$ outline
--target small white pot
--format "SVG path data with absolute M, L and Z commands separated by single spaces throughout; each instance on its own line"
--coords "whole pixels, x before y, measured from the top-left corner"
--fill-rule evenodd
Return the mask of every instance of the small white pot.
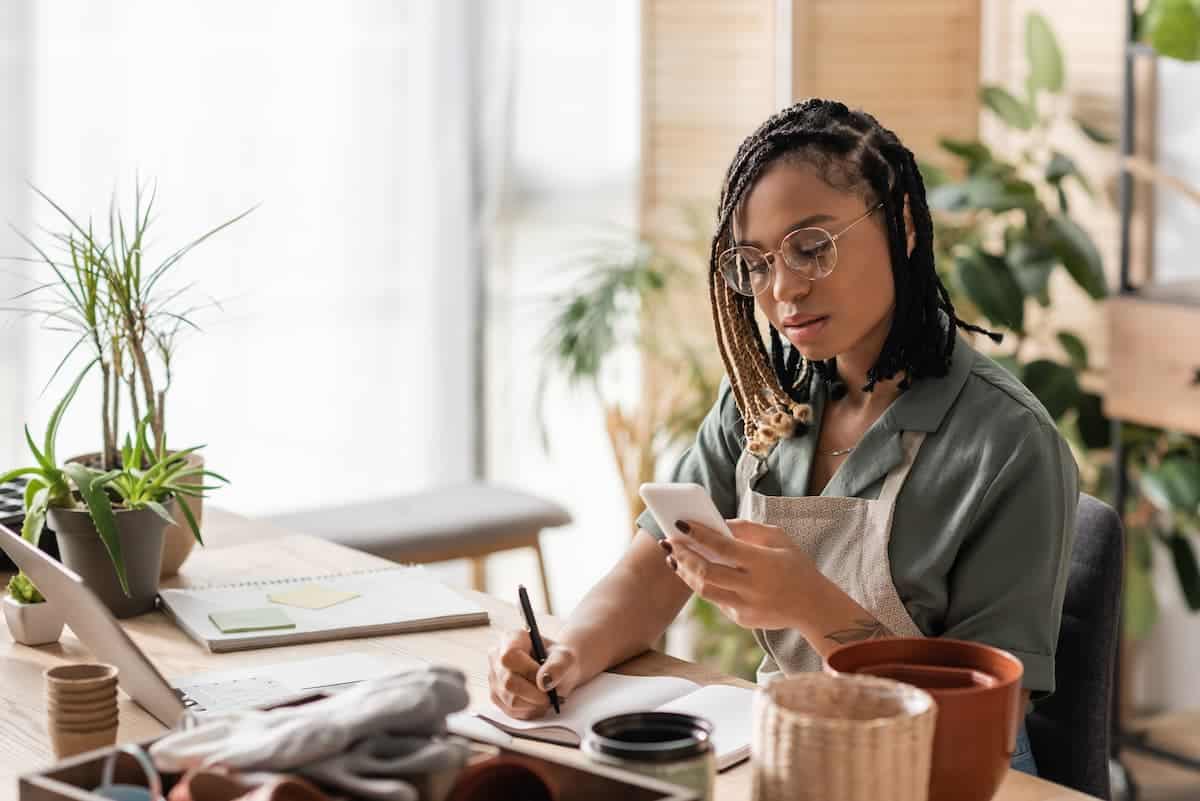
M 18 643 L 29 646 L 35 646 L 53 643 L 59 641 L 64 625 L 64 619 L 58 608 L 49 602 L 30 604 L 21 603 L 6 595 L 3 599 L 4 616 L 13 640 Z

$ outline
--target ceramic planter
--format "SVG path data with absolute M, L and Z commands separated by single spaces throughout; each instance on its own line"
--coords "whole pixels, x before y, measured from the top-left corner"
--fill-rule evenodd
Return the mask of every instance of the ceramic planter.
M 3 599 L 4 616 L 13 640 L 18 643 L 29 646 L 35 646 L 53 643 L 59 640 L 64 624 L 64 619 L 58 608 L 50 602 L 28 604 L 22 603 L 7 595 Z
M 196 539 L 189 526 L 181 508 L 177 505 L 171 511 L 176 523 L 166 527 L 164 534 L 164 545 L 160 577 L 165 578 L 176 575 L 183 562 L 187 559 L 196 543 Z M 189 496 L 178 499 L 192 511 L 198 525 L 202 524 L 203 499 Z M 99 468 L 100 458 L 98 451 L 74 457 L 67 460 Z M 190 468 L 204 468 L 204 458 L 201 454 L 193 453 L 187 456 L 186 460 Z
M 115 568 L 86 508 L 81 506 L 75 509 L 49 509 L 48 523 L 56 533 L 63 564 L 78 574 L 118 618 L 126 618 L 152 611 L 155 605 L 161 570 L 166 522 L 151 510 L 114 510 L 119 540 L 130 591 L 128 597 L 121 588 Z M 175 500 L 163 504 L 174 515 Z

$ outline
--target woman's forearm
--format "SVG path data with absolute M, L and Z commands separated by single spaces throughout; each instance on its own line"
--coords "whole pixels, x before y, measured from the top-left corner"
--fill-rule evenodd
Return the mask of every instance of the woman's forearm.
M 559 634 L 558 641 L 573 648 L 580 660 L 581 684 L 610 667 L 648 650 L 662 635 L 691 595 L 691 591 L 665 564 L 662 552 L 653 537 L 640 529 L 629 550 L 609 573 L 592 588 L 568 618 Z
M 797 616 L 796 627 L 812 647 L 823 658 L 840 645 L 845 643 L 890 636 L 894 634 L 836 584 L 814 570 L 815 575 L 809 583 L 807 603 Z

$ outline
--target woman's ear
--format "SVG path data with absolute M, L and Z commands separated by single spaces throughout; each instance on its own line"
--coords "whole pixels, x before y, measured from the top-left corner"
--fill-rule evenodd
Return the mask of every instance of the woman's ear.
M 916 242 L 916 233 L 911 211 L 909 195 L 906 195 L 904 205 L 904 220 L 905 224 L 907 253 L 910 259 L 915 248 Z

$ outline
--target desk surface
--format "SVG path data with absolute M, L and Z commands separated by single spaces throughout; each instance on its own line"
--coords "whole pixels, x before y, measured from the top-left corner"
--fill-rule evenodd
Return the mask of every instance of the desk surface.
M 348 648 L 458 666 L 467 675 L 473 704 L 487 698 L 487 668 L 484 654 L 501 631 L 521 626 L 516 607 L 497 598 L 463 591 L 478 600 L 491 613 L 491 626 L 285 647 L 227 654 L 210 654 L 167 621 L 161 613 L 152 613 L 129 621 L 125 628 L 167 677 L 343 652 Z M 166 583 L 172 587 L 226 582 L 240 578 L 307 575 L 374 567 L 387 561 L 311 537 L 290 535 L 215 509 L 205 509 L 204 533 L 209 548 L 196 549 L 177 577 Z M 34 649 L 13 644 L 5 626 L 0 632 L 0 801 L 17 801 L 16 776 L 54 762 L 45 723 L 42 669 L 62 661 L 88 660 L 89 655 L 68 629 L 59 643 Z M 677 675 L 702 683 L 746 684 L 653 651 L 629 662 L 620 669 L 625 673 Z M 1091 797 L 1012 771 L 994 801 L 1083 801 Z M 162 731 L 161 725 L 121 693 L 118 740 L 123 742 L 151 737 Z M 750 767 L 745 763 L 718 776 L 717 799 L 750 799 Z M 558 622 L 547 616 L 543 627 L 553 633 Z

